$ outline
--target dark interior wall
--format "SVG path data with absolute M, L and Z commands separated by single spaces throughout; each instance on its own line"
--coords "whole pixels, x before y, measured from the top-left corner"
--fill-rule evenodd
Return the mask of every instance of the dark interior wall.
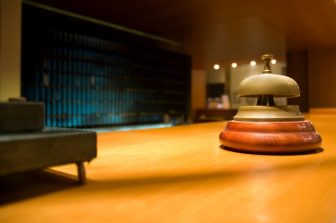
M 300 105 L 301 112 L 308 112 L 309 108 L 328 107 L 336 107 L 336 48 L 332 49 L 323 49 L 306 51 L 292 52 L 287 54 L 287 70 L 288 75 L 296 80 L 299 85 L 301 94 L 300 98 L 289 99 L 289 103 Z
M 336 48 L 332 49 L 322 50 L 313 50 L 309 52 L 309 99 L 310 107 L 336 107 Z
M 308 52 L 306 51 L 300 51 L 298 52 L 292 52 L 287 54 L 287 75 L 294 79 L 298 84 L 300 89 L 300 97 L 296 98 L 293 98 L 289 99 L 289 104 L 295 105 L 299 105 L 301 112 L 308 112 L 309 110 L 309 89 L 308 62 Z

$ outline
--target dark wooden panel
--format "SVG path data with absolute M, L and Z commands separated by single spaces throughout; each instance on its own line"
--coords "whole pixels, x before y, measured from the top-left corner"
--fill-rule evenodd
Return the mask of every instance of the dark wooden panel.
M 318 50 L 310 51 L 309 54 L 309 98 L 310 106 L 314 108 L 319 107 L 336 107 L 336 89 L 335 91 L 336 83 L 336 48 L 332 49 L 324 50 Z
M 293 78 L 298 83 L 300 90 L 300 97 L 296 98 L 292 98 L 288 100 L 289 104 L 298 105 L 299 105 L 301 112 L 308 112 L 309 110 L 309 92 L 308 71 L 308 53 L 305 51 L 301 51 L 299 52 L 288 53 L 287 56 L 287 75 Z

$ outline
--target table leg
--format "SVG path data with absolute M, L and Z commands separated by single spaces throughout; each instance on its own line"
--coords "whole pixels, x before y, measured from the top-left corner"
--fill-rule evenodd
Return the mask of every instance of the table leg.
M 84 164 L 83 162 L 78 162 L 76 163 L 77 167 L 78 177 L 78 182 L 81 184 L 85 184 L 86 182 L 86 174 Z

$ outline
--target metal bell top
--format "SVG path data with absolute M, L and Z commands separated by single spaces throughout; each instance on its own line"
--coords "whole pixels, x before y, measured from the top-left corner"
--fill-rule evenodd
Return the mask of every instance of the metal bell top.
M 282 75 L 272 73 L 270 63 L 274 55 L 266 54 L 260 58 L 265 62 L 264 73 L 251 76 L 243 80 L 240 84 L 238 90 L 238 95 L 241 97 L 258 97 L 262 95 L 269 95 L 275 97 L 286 97 L 284 98 L 299 97 L 300 95 L 299 86 L 295 80 L 289 77 Z

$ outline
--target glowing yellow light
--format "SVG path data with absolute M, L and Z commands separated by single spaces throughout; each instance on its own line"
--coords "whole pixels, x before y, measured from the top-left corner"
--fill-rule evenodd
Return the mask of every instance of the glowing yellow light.
M 236 68 L 237 66 L 237 62 L 236 64 L 235 62 L 231 64 L 232 69 L 233 68 Z
M 276 64 L 278 62 L 274 59 L 272 59 L 271 62 L 272 64 Z
M 220 65 L 218 64 L 216 64 L 212 67 L 216 70 L 218 70 L 220 67 Z
M 250 65 L 252 66 L 256 66 L 256 61 L 250 61 Z

